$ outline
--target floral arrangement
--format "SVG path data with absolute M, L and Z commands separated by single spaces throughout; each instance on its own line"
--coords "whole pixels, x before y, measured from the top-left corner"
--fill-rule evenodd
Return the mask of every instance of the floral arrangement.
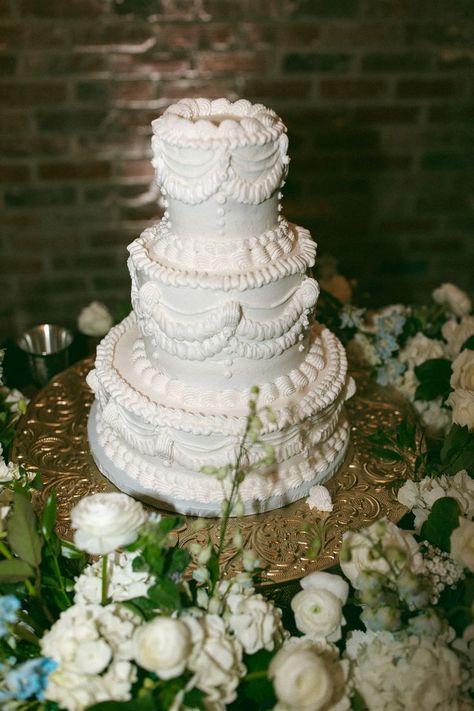
M 398 525 L 383 519 L 364 529 L 344 533 L 338 568 L 305 576 L 288 609 L 282 610 L 258 591 L 259 562 L 238 531 L 230 542 L 242 559 L 242 573 L 230 579 L 223 576 L 222 553 L 229 542 L 228 519 L 240 510 L 239 487 L 247 471 L 245 462 L 269 463 L 274 453 L 260 441 L 261 425 L 254 392 L 236 465 L 205 471 L 222 481 L 226 493 L 218 543 L 178 548 L 174 532 L 181 518 L 147 513 L 141 504 L 122 494 L 98 494 L 82 499 L 71 512 L 74 542 L 63 541 L 55 534 L 56 496 L 52 492 L 43 510 L 35 512 L 34 495 L 41 477 L 0 459 L 0 703 L 4 710 L 120 711 L 254 709 L 282 711 L 391 711 L 395 710 L 464 711 L 473 708 L 474 614 L 474 408 L 474 319 L 468 297 L 450 284 L 434 292 L 434 303 L 425 307 L 390 307 L 371 316 L 326 294 L 326 316 L 352 351 L 373 369 L 377 381 L 397 387 L 411 399 L 425 425 L 426 437 L 422 451 L 415 447 L 415 424 L 403 422 L 395 432 L 375 432 L 372 441 L 375 456 L 392 462 L 412 451 L 413 479 L 399 483 L 398 498 L 408 511 Z M 307 503 L 313 508 L 329 511 L 332 503 L 324 487 L 316 487 Z M 205 530 L 206 522 L 198 520 L 195 525 Z

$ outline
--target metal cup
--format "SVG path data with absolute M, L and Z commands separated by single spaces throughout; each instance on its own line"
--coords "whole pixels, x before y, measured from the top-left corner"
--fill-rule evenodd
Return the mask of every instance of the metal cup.
M 71 331 L 64 327 L 53 324 L 41 324 L 30 329 L 17 339 L 17 345 L 26 354 L 30 377 L 36 386 L 42 387 L 47 384 L 52 377 L 69 366 L 69 348 L 73 340 L 73 335 Z

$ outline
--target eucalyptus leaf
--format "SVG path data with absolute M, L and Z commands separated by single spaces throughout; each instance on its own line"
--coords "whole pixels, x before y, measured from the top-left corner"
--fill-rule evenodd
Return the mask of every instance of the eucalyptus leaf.
M 0 561 L 0 583 L 11 582 L 20 582 L 26 580 L 34 575 L 34 569 L 26 561 L 17 559 L 13 559 L 9 560 L 4 560 Z
M 24 494 L 16 491 L 13 496 L 13 501 L 12 512 L 8 518 L 7 529 L 7 534 L 8 542 L 12 551 L 21 559 L 27 562 L 34 567 L 38 567 L 41 561 L 41 555 L 42 541 L 37 529 L 37 520 L 30 499 Z
M 442 497 L 435 502 L 427 519 L 424 523 L 421 529 L 421 537 L 446 552 L 450 552 L 450 538 L 452 531 L 459 526 L 459 517 L 461 513 L 459 505 L 457 501 L 450 497 Z

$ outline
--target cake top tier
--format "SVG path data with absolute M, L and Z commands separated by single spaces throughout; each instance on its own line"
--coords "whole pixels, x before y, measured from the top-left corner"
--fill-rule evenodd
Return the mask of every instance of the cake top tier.
M 286 175 L 288 162 L 286 128 L 276 113 L 260 104 L 252 104 L 246 100 L 230 101 L 224 98 L 211 101 L 203 98 L 193 99 L 184 99 L 170 106 L 161 117 L 153 121 L 153 162 L 159 187 L 172 198 L 193 205 L 206 201 L 218 191 L 240 203 L 258 204 L 269 198 L 281 185 Z

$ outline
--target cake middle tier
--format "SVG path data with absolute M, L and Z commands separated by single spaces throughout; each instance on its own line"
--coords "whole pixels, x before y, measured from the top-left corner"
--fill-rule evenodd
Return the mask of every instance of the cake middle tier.
M 285 222 L 257 238 L 238 240 L 184 240 L 171 234 L 166 225 L 160 224 L 147 230 L 129 247 L 130 255 L 129 265 L 132 281 L 132 302 L 148 359 L 153 366 L 171 378 L 208 387 L 218 391 L 224 388 L 245 388 L 259 382 L 263 371 L 268 379 L 275 381 L 298 368 L 307 355 L 312 317 L 319 293 L 317 282 L 305 274 L 314 262 L 316 247 L 308 231 Z M 206 270 L 201 267 L 201 258 L 205 258 Z

